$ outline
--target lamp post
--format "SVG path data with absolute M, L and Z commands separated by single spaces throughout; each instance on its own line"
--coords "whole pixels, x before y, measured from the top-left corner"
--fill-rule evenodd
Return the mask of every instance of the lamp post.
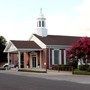
M 45 70 L 46 68 L 46 74 L 47 72 L 47 64 L 48 63 L 44 62 Z

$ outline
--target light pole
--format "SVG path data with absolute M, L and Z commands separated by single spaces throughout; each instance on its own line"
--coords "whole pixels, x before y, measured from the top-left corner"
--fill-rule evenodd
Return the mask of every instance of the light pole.
M 47 64 L 48 63 L 44 62 L 45 70 L 46 68 L 46 74 L 47 72 Z

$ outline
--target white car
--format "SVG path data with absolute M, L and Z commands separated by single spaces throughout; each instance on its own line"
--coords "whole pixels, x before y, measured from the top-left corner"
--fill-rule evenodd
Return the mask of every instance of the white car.
M 3 68 L 7 69 L 14 68 L 14 65 L 12 64 L 8 65 L 10 64 L 6 63 L 3 65 Z

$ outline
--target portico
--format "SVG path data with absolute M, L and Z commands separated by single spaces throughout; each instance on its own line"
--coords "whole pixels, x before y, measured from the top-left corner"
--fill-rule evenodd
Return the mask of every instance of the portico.
M 12 64 L 16 66 L 17 64 L 18 66 L 18 68 L 42 68 L 43 66 L 42 61 L 43 63 L 42 57 L 43 56 L 41 56 L 43 51 L 37 44 L 32 41 L 31 42 L 29 41 L 30 42 L 26 41 L 18 41 L 20 42 L 16 41 L 10 41 L 8 45 L 4 51 L 5 52 L 9 53 L 7 54 L 8 62 L 9 65 Z M 18 47 L 18 43 L 22 43 L 19 45 L 22 45 L 22 48 L 20 48 Z M 16 48 L 14 49 L 10 48 L 12 47 Z M 28 45 L 29 43 L 30 45 L 31 46 Z M 24 48 L 27 47 L 26 49 Z M 33 47 L 32 45 L 33 43 Z

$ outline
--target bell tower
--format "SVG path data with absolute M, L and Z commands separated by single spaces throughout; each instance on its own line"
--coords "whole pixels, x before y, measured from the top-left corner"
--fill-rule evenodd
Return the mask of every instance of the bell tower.
M 37 19 L 37 35 L 44 37 L 48 36 L 47 35 L 46 22 L 45 23 L 46 19 L 43 14 L 42 11 L 42 7 L 40 10 L 40 14 L 38 18 Z

